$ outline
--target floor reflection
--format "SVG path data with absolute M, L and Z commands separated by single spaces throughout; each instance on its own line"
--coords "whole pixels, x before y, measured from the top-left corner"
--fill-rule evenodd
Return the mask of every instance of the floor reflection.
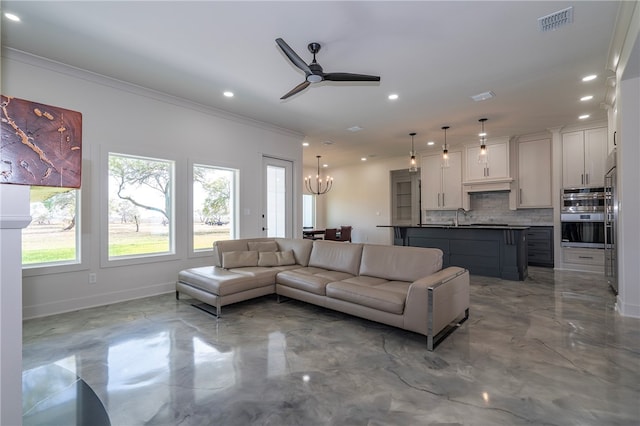
M 191 306 L 188 301 L 176 301 L 172 294 L 26 321 L 23 330 L 23 411 L 25 424 L 140 425 L 144 424 L 219 425 L 275 424 L 279 425 L 372 424 L 427 424 L 431 423 L 513 425 L 518 424 L 634 424 L 640 416 L 640 343 L 637 338 L 640 320 L 619 317 L 613 310 L 614 299 L 602 276 L 531 267 L 529 278 L 524 283 L 472 276 L 471 318 L 433 352 L 428 352 L 422 336 L 295 301 L 279 304 L 271 296 L 228 306 L 221 321 Z

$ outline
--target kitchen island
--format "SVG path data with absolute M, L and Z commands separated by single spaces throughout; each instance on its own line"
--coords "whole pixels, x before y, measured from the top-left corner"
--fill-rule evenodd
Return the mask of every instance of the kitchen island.
M 527 226 L 516 226 L 485 224 L 463 225 L 429 224 L 411 226 L 403 225 L 379 226 L 394 228 L 394 244 L 407 246 L 440 248 L 443 252 L 443 267 L 458 266 L 466 268 L 472 274 L 497 277 L 508 280 L 522 281 L 528 277 L 527 256 Z

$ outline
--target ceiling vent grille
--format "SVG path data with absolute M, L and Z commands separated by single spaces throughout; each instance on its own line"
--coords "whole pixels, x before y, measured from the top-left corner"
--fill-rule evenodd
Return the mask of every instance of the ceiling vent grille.
M 538 18 L 539 29 L 541 32 L 554 31 L 560 27 L 573 22 L 573 7 L 569 7 L 560 11 Z

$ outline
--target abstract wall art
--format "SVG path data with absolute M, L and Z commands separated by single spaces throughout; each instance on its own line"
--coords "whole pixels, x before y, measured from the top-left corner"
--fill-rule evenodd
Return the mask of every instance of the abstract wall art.
M 16 98 L 9 96 L 0 95 L 0 114 L 1 124 L 0 147 L 0 183 L 11 184 L 80 188 L 81 182 L 82 148 L 82 113 L 71 110 Z

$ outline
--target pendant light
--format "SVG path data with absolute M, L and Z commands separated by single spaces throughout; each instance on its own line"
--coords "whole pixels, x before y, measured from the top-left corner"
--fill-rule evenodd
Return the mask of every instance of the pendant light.
M 482 118 L 478 120 L 481 124 L 482 128 L 481 129 L 481 133 L 479 133 L 480 141 L 481 142 L 479 155 L 478 156 L 478 162 L 487 164 L 488 158 L 486 144 L 486 135 L 487 135 L 485 131 L 484 124 L 488 119 L 486 118 Z
M 411 141 L 410 162 L 410 166 L 408 170 L 410 173 L 414 173 L 418 171 L 416 158 L 415 154 L 414 143 L 414 137 L 417 133 L 413 132 L 409 134 L 411 137 Z
M 444 137 L 443 154 L 442 159 L 443 157 L 442 166 L 444 168 L 448 168 L 449 166 L 449 156 L 447 147 L 446 136 L 447 130 L 451 127 L 447 126 L 444 126 L 440 129 L 444 130 Z
M 305 177 L 304 181 L 307 191 L 315 195 L 319 195 L 326 194 L 330 190 L 332 186 L 333 180 L 330 176 L 326 176 L 325 182 L 323 184 L 322 178 L 320 174 L 320 160 L 321 156 L 317 156 L 317 166 L 316 185 L 315 190 L 312 186 L 311 182 L 312 180 L 312 176 Z

